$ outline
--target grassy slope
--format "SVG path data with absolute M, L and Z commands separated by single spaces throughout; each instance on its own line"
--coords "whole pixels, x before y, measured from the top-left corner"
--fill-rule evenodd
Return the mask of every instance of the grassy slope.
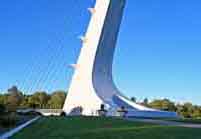
M 3 134 L 3 133 L 13 129 L 14 128 L 19 125 L 26 122 L 27 121 L 35 117 L 36 116 L 28 115 L 26 116 L 18 115 L 14 113 L 13 114 L 7 113 L 9 114 L 0 115 L 0 135 Z M 3 121 L 4 123 L 1 122 Z
M 201 139 L 201 129 L 182 128 L 174 127 L 170 127 L 154 125 L 147 124 L 135 122 L 129 122 L 121 120 L 94 118 L 80 118 L 41 118 L 38 122 L 27 128 L 22 131 L 13 137 L 13 139 Z

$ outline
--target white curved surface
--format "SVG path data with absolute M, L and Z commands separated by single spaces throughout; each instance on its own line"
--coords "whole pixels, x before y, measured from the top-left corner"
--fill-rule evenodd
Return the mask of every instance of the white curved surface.
M 92 16 L 87 32 L 85 36 L 85 41 L 83 41 L 83 46 L 80 53 L 75 71 L 68 93 L 63 109 L 67 114 L 71 114 L 72 110 L 77 107 L 81 106 L 83 109 L 82 115 L 94 115 L 99 108 L 101 104 L 105 104 L 109 110 L 113 111 L 123 106 L 129 110 L 128 116 L 149 117 L 175 117 L 178 115 L 173 112 L 165 112 L 145 107 L 132 102 L 121 94 L 118 90 L 113 81 L 112 74 L 112 69 L 113 59 L 117 38 L 122 18 L 124 8 L 125 4 L 125 0 L 97 0 L 96 3 L 94 10 L 93 8 Z

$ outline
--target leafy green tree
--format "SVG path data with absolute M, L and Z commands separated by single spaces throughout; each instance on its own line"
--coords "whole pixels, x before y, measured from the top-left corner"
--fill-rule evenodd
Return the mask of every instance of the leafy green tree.
M 176 111 L 176 107 L 174 103 L 167 99 L 162 99 L 164 100 L 156 100 L 152 101 L 149 105 L 150 106 L 153 108 L 167 111 Z
M 20 105 L 21 108 L 26 108 L 30 107 L 29 102 L 29 98 L 32 96 L 28 95 L 24 95 L 24 97 Z
M 50 107 L 50 108 L 55 109 L 61 109 L 63 107 L 66 96 L 66 92 L 62 91 L 54 91 L 56 92 L 52 92 L 54 93 L 52 94 L 50 99 L 48 103 Z
M 22 92 L 19 91 L 16 86 L 11 87 L 13 88 L 8 89 L 7 105 L 7 106 L 9 109 L 10 110 L 17 110 L 15 109 L 19 106 L 23 99 L 23 95 Z
M 189 103 L 184 103 L 183 108 L 182 106 L 181 114 L 186 118 L 191 118 L 194 110 L 194 108 L 192 104 L 188 102 Z
M 36 94 L 38 98 L 40 108 L 45 108 L 45 107 L 47 104 L 50 97 L 48 96 L 46 92 L 37 92 Z
M 191 116 L 194 118 L 201 118 L 201 110 L 199 106 L 194 106 L 193 112 Z
M 33 95 L 32 95 L 28 97 L 28 106 L 31 108 L 39 108 L 39 106 L 37 102 L 37 97 L 36 97 Z
M 48 94 L 45 92 L 35 92 L 32 96 L 28 98 L 28 102 L 29 106 L 36 108 L 46 108 L 47 105 L 50 98 Z
M 157 109 L 162 109 L 162 105 L 161 102 L 162 104 L 161 100 L 156 100 L 152 101 L 149 105 L 150 105 L 150 107 Z
M 0 104 L 6 105 L 7 104 L 7 100 L 8 94 L 0 94 Z
M 181 104 L 177 104 L 176 107 L 176 112 L 180 115 L 182 116 L 183 105 Z

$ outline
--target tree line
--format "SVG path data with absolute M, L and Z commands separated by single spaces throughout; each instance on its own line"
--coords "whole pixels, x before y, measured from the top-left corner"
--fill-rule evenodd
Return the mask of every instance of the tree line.
M 23 108 L 32 108 L 49 109 L 62 109 L 65 99 L 66 95 L 66 92 L 64 91 L 56 91 L 50 94 L 44 91 L 40 91 L 36 92 L 31 95 L 24 94 L 15 86 L 11 87 L 13 88 L 8 89 L 8 92 L 5 94 L 0 94 L 0 107 L 6 107 L 7 110 L 11 111 L 15 111 L 16 109 Z
M 66 96 L 67 92 L 63 91 L 56 91 L 50 94 L 44 91 L 40 91 L 33 93 L 35 94 L 29 95 L 23 94 L 15 85 L 11 88 L 7 90 L 9 91 L 5 94 L 0 94 L 0 109 L 6 108 L 7 110 L 12 111 L 13 111 L 19 108 L 32 108 L 51 109 L 62 109 Z M 196 105 L 192 105 L 194 104 L 188 102 L 183 104 L 177 104 L 174 102 L 168 99 L 161 99 L 150 101 L 146 98 L 145 98 L 143 102 L 137 102 L 135 96 L 131 98 L 132 101 L 142 105 L 156 109 L 167 111 L 173 111 L 186 118 L 201 118 L 201 106 Z
M 156 109 L 162 110 L 165 111 L 171 111 L 176 112 L 181 116 L 185 118 L 201 118 L 201 106 L 195 105 L 191 104 L 193 103 L 188 102 L 181 104 L 177 104 L 174 102 L 168 99 L 159 99 L 148 102 L 150 101 L 146 98 L 142 101 L 144 102 L 137 102 L 135 97 L 132 97 L 131 99 L 132 101 L 142 105 Z

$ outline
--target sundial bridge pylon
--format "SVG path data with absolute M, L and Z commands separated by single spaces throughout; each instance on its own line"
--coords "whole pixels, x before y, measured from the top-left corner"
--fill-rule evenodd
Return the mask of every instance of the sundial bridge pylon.
M 177 114 L 174 112 L 169 112 L 161 111 L 145 107 L 137 104 L 133 102 L 128 99 L 118 90 L 113 81 L 112 72 L 112 68 L 114 53 L 120 26 L 126 1 L 124 0 L 96 0 L 95 7 L 89 9 L 91 16 L 91 20 L 85 36 L 81 38 L 83 46 L 80 53 L 77 63 L 73 66 L 75 70 L 63 109 L 66 114 L 71 115 L 75 114 L 77 108 L 82 108 L 82 115 L 97 115 L 97 110 L 99 110 L 101 105 L 104 104 L 108 112 L 107 113 L 108 116 L 115 116 L 118 109 L 124 107 L 128 111 L 127 116 L 146 117 L 177 117 Z

